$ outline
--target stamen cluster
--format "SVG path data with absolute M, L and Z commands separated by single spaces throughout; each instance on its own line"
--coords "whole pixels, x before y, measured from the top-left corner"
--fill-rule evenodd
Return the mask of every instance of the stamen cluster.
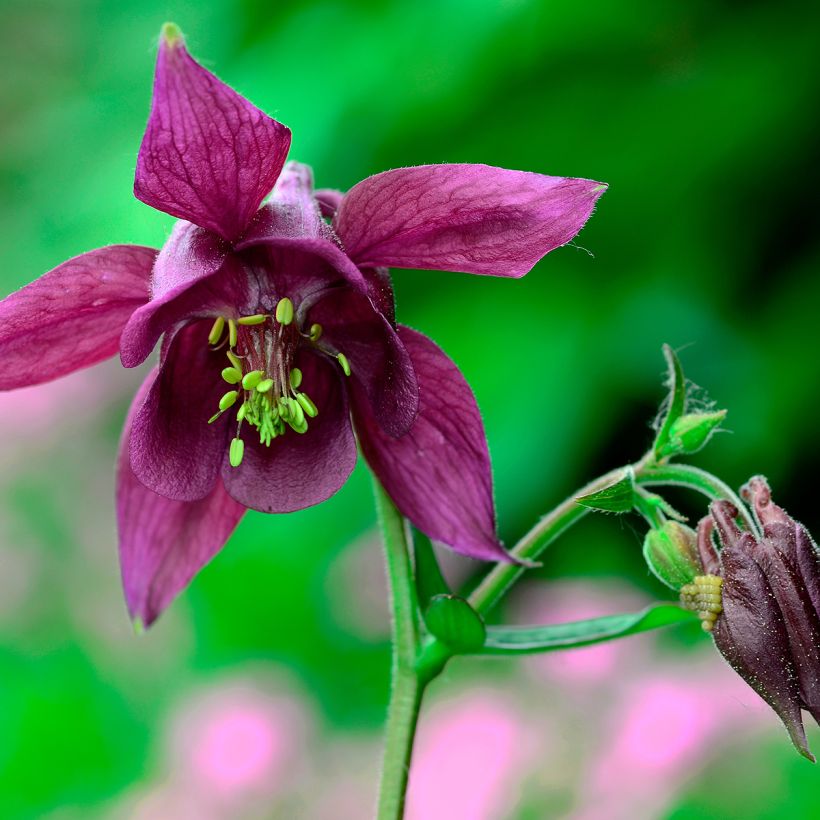
M 294 323 L 294 308 L 291 300 L 286 297 L 278 301 L 274 315 L 258 314 L 232 319 L 217 317 L 209 335 L 209 343 L 217 349 L 228 343 L 226 354 L 230 365 L 221 372 L 224 382 L 237 386 L 224 394 L 219 403 L 219 410 L 209 419 L 211 424 L 242 400 L 236 413 L 237 431 L 230 445 L 229 460 L 232 467 L 238 467 L 244 458 L 244 444 L 241 433 L 244 421 L 256 429 L 263 444 L 270 446 L 272 440 L 284 434 L 288 428 L 299 434 L 308 432 L 308 419 L 318 416 L 318 410 L 312 399 L 300 389 L 303 377 L 302 370 L 292 366 L 293 355 L 302 335 Z M 321 335 L 321 326 L 313 325 L 306 339 L 315 343 Z M 223 338 L 227 326 L 227 339 Z

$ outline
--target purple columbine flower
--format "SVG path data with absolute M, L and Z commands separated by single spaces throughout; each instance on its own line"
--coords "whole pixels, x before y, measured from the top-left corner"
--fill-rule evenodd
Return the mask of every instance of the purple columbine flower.
M 820 552 L 806 528 L 772 502 L 770 489 L 764 477 L 754 477 L 743 489 L 744 498 L 752 505 L 760 534 L 740 529 L 737 523 L 738 511 L 728 500 L 712 503 L 709 516 L 700 523 L 698 544 L 706 575 L 695 579 L 695 583 L 681 590 L 684 604 L 701 612 L 704 627 L 712 631 L 716 645 L 728 662 L 776 712 L 784 723 L 797 750 L 814 762 L 808 746 L 800 710 L 806 710 L 820 723 Z M 715 526 L 722 549 L 717 553 L 711 538 Z
M 225 542 L 247 508 L 268 512 L 291 512 L 323 501 L 343 486 L 358 455 L 351 418 L 367 460 L 403 513 L 428 535 L 467 555 L 489 560 L 510 560 L 497 537 L 489 456 L 480 415 L 471 390 L 451 360 L 424 335 L 395 323 L 392 289 L 386 266 L 453 270 L 508 277 L 521 277 L 547 252 L 569 241 L 583 226 L 605 186 L 588 180 L 552 177 L 479 165 L 437 165 L 393 170 L 364 180 L 347 193 L 313 190 L 310 168 L 286 160 L 291 132 L 245 100 L 190 58 L 178 29 L 167 24 L 160 40 L 151 113 L 137 162 L 134 194 L 148 205 L 180 218 L 162 250 L 120 244 L 95 250 L 64 263 L 0 303 L 0 390 L 42 383 L 119 353 L 126 368 L 143 362 L 161 339 L 159 362 L 137 394 L 126 423 L 119 457 L 117 499 L 121 564 L 127 604 L 132 617 L 148 626 Z

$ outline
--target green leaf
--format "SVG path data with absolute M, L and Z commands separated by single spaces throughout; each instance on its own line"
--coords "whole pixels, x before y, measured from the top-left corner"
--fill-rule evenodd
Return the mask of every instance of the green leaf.
M 594 510 L 615 513 L 625 513 L 630 511 L 634 508 L 636 501 L 634 481 L 634 475 L 631 468 L 626 468 L 622 477 L 606 487 L 593 493 L 577 498 L 577 503 Z
M 415 580 L 418 600 L 421 610 L 425 610 L 432 599 L 438 595 L 451 593 L 449 587 L 441 572 L 436 556 L 429 538 L 425 534 L 414 528 L 413 533 L 413 541 L 415 572 Z
M 656 604 L 636 613 L 620 614 L 561 624 L 538 626 L 494 626 L 487 628 L 487 636 L 480 654 L 503 655 L 512 655 L 550 651 L 585 646 L 683 622 L 698 622 L 698 616 L 673 604 Z
M 675 423 L 684 413 L 686 404 L 686 384 L 681 364 L 675 352 L 669 345 L 665 344 L 662 349 L 667 362 L 669 374 L 668 378 L 669 394 L 667 411 L 652 448 L 657 458 L 661 458 L 663 450 L 670 438 L 672 427 Z
M 456 652 L 461 653 L 475 652 L 483 646 L 486 635 L 486 628 L 482 618 L 465 599 L 452 595 L 436 595 L 424 612 L 424 621 L 430 632 Z

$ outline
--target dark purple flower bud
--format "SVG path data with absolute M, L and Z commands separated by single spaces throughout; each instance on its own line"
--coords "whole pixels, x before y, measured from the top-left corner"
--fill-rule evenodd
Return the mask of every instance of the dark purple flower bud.
M 808 748 L 801 711 L 806 710 L 820 723 L 820 552 L 806 529 L 771 501 L 770 489 L 764 477 L 754 477 L 743 489 L 743 495 L 753 508 L 761 532 L 754 533 L 740 529 L 737 523 L 738 510 L 728 501 L 714 502 L 711 507 L 711 518 L 701 522 L 701 556 L 710 574 L 694 580 L 693 589 L 682 589 L 684 605 L 699 612 L 706 583 L 722 590 L 718 613 L 701 611 L 705 629 L 711 621 L 716 645 L 728 662 L 775 711 L 783 721 L 796 748 L 811 761 L 815 759 Z M 711 541 L 712 521 L 716 528 L 722 549 L 717 561 Z

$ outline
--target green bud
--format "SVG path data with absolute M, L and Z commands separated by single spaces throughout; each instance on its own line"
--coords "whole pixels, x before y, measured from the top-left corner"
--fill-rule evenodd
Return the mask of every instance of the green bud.
M 263 314 L 250 315 L 250 316 L 241 317 L 237 320 L 239 325 L 250 326 L 258 325 L 264 323 L 268 317 Z
M 293 368 L 290 373 L 289 379 L 291 387 L 295 390 L 299 387 L 302 381 L 303 376 L 302 371 L 298 368 Z
M 241 371 L 233 367 L 230 367 L 223 369 L 221 374 L 224 381 L 230 384 L 238 384 L 242 379 L 242 375 Z
M 346 377 L 347 376 L 351 376 L 351 371 L 350 366 L 347 357 L 342 353 L 337 354 L 337 359 Z
M 308 396 L 304 393 L 298 393 L 296 399 L 306 415 L 312 418 L 316 417 L 318 414 L 318 410 L 316 406 Z
M 275 315 L 278 322 L 283 325 L 288 325 L 293 321 L 294 311 L 294 307 L 292 302 L 289 298 L 284 297 L 277 303 Z
M 670 427 L 669 438 L 661 449 L 660 454 L 665 457 L 695 453 L 704 447 L 726 416 L 727 410 L 708 413 L 693 413 L 680 416 Z
M 221 339 L 225 324 L 225 319 L 222 317 L 218 317 L 214 322 L 212 327 L 209 333 L 208 340 L 211 345 L 217 345 Z
M 237 437 L 232 439 L 229 450 L 229 460 L 232 467 L 236 468 L 241 464 L 244 454 L 244 441 Z
M 261 393 L 265 393 L 271 390 L 275 382 L 269 378 L 260 382 L 256 387 L 257 392 Z
M 221 411 L 225 411 L 234 405 L 238 397 L 238 391 L 233 390 L 227 393 L 220 399 L 219 403 L 219 407 Z
M 464 653 L 475 651 L 483 647 L 486 637 L 486 628 L 481 617 L 465 599 L 449 594 L 440 594 L 433 597 L 424 613 L 424 620 L 427 627 L 432 634 L 457 652 Z
M 323 330 L 322 325 L 315 323 L 311 325 L 309 333 L 310 339 L 311 341 L 315 342 L 321 337 Z
M 646 536 L 643 548 L 644 557 L 650 569 L 662 582 L 676 591 L 693 582 L 694 578 L 702 574 L 704 570 L 701 564 L 697 548 L 697 535 L 692 529 L 678 522 L 669 520 L 660 529 L 651 529 Z
M 264 372 L 260 370 L 256 370 L 246 373 L 242 380 L 242 385 L 245 390 L 253 390 L 263 380 Z

